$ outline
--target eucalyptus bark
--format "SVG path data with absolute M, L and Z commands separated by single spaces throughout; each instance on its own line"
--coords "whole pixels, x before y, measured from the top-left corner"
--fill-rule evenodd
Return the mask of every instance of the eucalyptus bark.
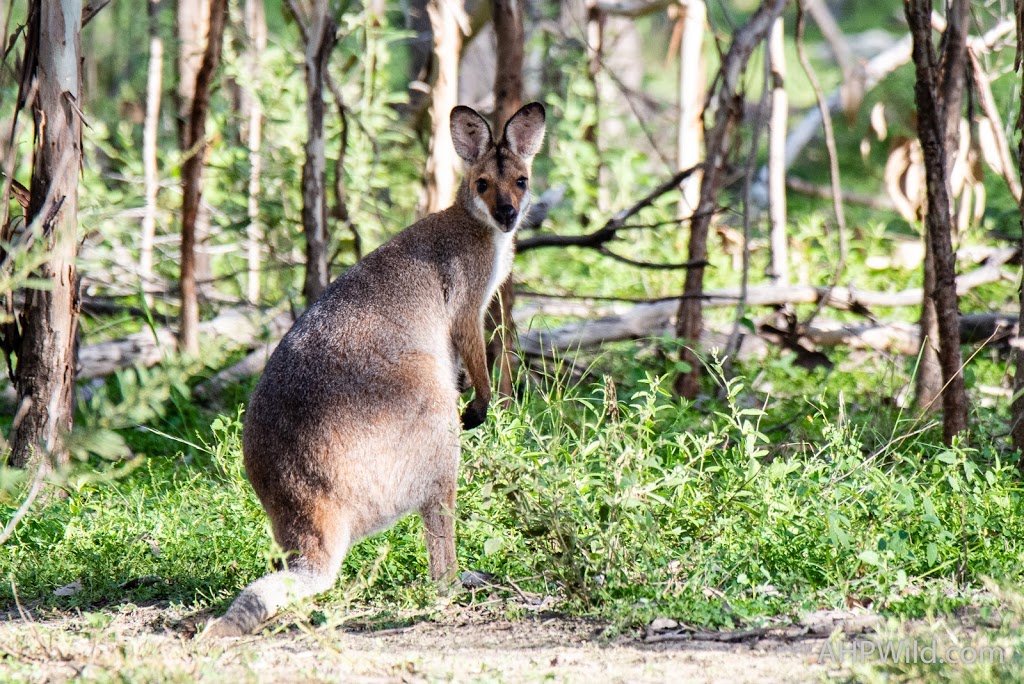
M 328 250 L 325 137 L 324 126 L 325 105 L 323 95 L 325 74 L 330 56 L 336 41 L 336 27 L 325 0 L 315 0 L 306 32 L 305 59 L 305 72 L 307 92 L 306 114 L 308 135 L 305 147 L 305 161 L 302 174 L 303 207 L 302 214 L 306 243 L 306 269 L 303 291 L 307 304 L 311 304 L 329 285 Z
M 768 181 L 770 237 L 771 253 L 770 276 L 774 285 L 787 285 L 789 280 L 786 188 L 785 149 L 788 113 L 788 99 L 785 88 L 784 23 L 781 17 L 774 22 L 769 39 L 769 62 L 772 90 L 769 126 Z
M 1024 475 L 1024 351 L 1018 347 L 1015 351 L 1016 357 L 1011 414 L 1011 432 L 1014 448 L 1022 453 L 1018 461 L 1018 470 Z M 1024 0 L 1014 0 L 1017 31 L 1017 49 L 1014 67 L 1017 72 L 1024 63 Z M 1024 87 L 1019 92 L 1018 116 L 1016 126 L 1019 138 L 1018 143 L 1018 161 L 1020 177 L 1024 183 Z M 1018 294 L 1020 303 L 1018 329 L 1018 335 L 1024 328 L 1024 289 L 1020 289 Z M 1024 250 L 1024 195 L 1019 202 L 1022 232 L 1020 246 Z
M 254 304 L 258 302 L 260 295 L 261 252 L 263 239 L 263 231 L 259 219 L 259 201 L 262 166 L 261 146 L 263 113 L 259 94 L 262 72 L 262 57 L 266 47 L 267 33 L 264 0 L 245 0 L 244 20 L 247 39 L 246 60 L 250 80 L 243 98 L 247 123 L 246 140 L 250 165 L 248 187 L 247 210 L 248 223 L 246 231 L 247 247 L 247 300 Z
M 967 430 L 968 408 L 958 330 L 958 301 L 955 282 L 955 254 L 952 247 L 949 181 L 952 152 L 956 147 L 966 64 L 967 19 L 969 6 L 967 0 L 953 0 L 950 8 L 947 29 L 943 36 L 940 62 L 935 53 L 931 35 L 931 3 L 927 0 L 905 0 L 904 6 L 913 41 L 912 55 L 917 75 L 915 89 L 918 119 L 918 133 L 924 157 L 927 191 L 926 233 L 934 268 L 934 283 L 931 290 L 926 289 L 925 297 L 934 302 L 938 328 L 938 353 L 944 388 L 942 395 L 944 438 L 948 444 L 958 434 Z
M 175 92 L 178 114 L 177 118 L 179 147 L 184 156 L 195 152 L 192 148 L 195 142 L 190 133 L 190 119 L 195 96 L 197 79 L 207 48 L 208 36 L 211 31 L 211 9 L 217 0 L 176 0 L 175 31 L 178 51 L 176 61 L 178 80 Z M 210 221 L 208 207 L 200 203 L 195 221 L 193 266 L 198 280 L 204 283 L 212 281 L 212 273 L 206 247 L 210 231 L 209 225 Z
M 679 171 L 693 167 L 701 162 L 704 136 L 703 117 L 704 100 L 706 95 L 705 61 L 703 54 L 703 42 L 707 27 L 707 12 L 704 0 L 680 0 L 678 21 L 679 41 L 679 63 L 677 143 L 676 166 Z M 692 217 L 699 202 L 699 192 L 702 175 L 699 170 L 683 182 L 680 203 L 680 218 Z
M 76 336 L 80 304 L 76 264 L 78 188 L 81 159 L 82 121 L 78 111 L 81 100 L 81 0 L 37 0 L 28 29 L 29 49 L 35 52 L 36 60 L 28 77 L 37 88 L 33 105 L 35 148 L 27 219 L 36 240 L 45 241 L 49 257 L 34 275 L 47 283 L 47 289 L 26 288 L 24 305 L 19 319 L 21 330 L 16 340 L 4 340 L 6 346 L 12 343 L 17 357 L 14 379 L 17 395 L 17 406 L 11 430 L 9 464 L 18 467 L 67 463 L 68 456 L 63 438 L 73 427 Z
M 741 76 L 755 47 L 763 41 L 786 5 L 786 0 L 765 0 L 744 26 L 737 30 L 732 43 L 723 60 L 716 83 L 714 123 L 707 135 L 704 168 L 698 208 L 691 225 L 688 261 L 695 265 L 687 270 L 683 292 L 679 302 L 676 327 L 676 334 L 682 344 L 680 357 L 689 367 L 677 377 L 674 386 L 676 392 L 685 398 L 695 398 L 699 392 L 700 360 L 694 349 L 698 345 L 703 329 L 702 305 L 704 268 L 707 258 L 707 241 L 710 224 L 715 213 L 730 145 L 731 132 L 735 124 L 742 116 L 742 102 L 738 95 Z
M 523 9 L 521 0 L 492 0 L 492 13 L 497 43 L 496 52 L 497 59 L 494 89 L 495 105 L 495 130 L 497 135 L 501 135 L 507 122 L 522 105 L 524 48 Z M 487 319 L 488 329 L 492 333 L 487 346 L 488 361 L 491 368 L 497 366 L 498 375 L 495 387 L 499 396 L 511 396 L 513 392 L 512 380 L 518 363 L 514 352 L 515 328 L 512 313 L 514 298 L 512 274 L 499 288 L 497 297 L 490 303 Z
M 433 34 L 434 57 L 437 73 L 431 92 L 431 104 L 430 113 L 432 132 L 425 181 L 425 195 L 421 213 L 426 214 L 434 213 L 450 206 L 455 196 L 457 161 L 450 131 L 450 112 L 458 103 L 458 69 L 462 43 L 463 29 L 467 21 L 461 2 L 453 0 L 430 0 L 426 6 Z
M 202 197 L 202 186 L 205 157 L 207 149 L 206 128 L 211 85 L 219 64 L 227 9 L 227 0 L 210 0 L 209 31 L 201 66 L 196 76 L 192 104 L 184 139 L 187 147 L 191 152 L 185 159 L 182 169 L 182 185 L 183 191 L 180 272 L 180 289 L 181 301 L 179 339 L 180 351 L 192 355 L 199 355 L 199 338 L 198 334 L 199 312 L 196 282 L 196 250 L 197 220 Z

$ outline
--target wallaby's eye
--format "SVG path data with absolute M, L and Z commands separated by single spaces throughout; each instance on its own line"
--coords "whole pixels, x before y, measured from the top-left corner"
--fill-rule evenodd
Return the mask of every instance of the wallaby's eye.
M 525 190 L 527 187 L 528 179 L 525 177 L 521 177 L 517 179 L 516 184 L 519 189 Z
M 478 193 L 483 194 L 487 190 L 489 186 L 487 180 L 479 179 L 476 183 L 476 188 Z

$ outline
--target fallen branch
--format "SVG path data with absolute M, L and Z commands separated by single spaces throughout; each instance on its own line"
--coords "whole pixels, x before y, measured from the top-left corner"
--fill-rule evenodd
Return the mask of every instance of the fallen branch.
M 119 370 L 136 366 L 150 367 L 160 362 L 168 355 L 175 354 L 175 332 L 169 328 L 161 327 L 154 330 L 146 330 L 117 339 L 84 346 L 79 349 L 76 378 L 80 380 L 105 377 Z M 233 347 L 251 347 L 265 337 L 275 341 L 283 336 L 292 323 L 291 314 L 279 314 L 267 320 L 265 313 L 257 310 L 227 309 L 213 319 L 199 323 L 199 334 Z M 15 401 L 14 389 L 9 385 L 0 392 L 0 404 L 9 404 Z
M 538 329 L 521 334 L 519 340 L 521 351 L 528 356 L 550 359 L 582 351 L 597 349 L 606 344 L 625 341 L 672 336 L 676 301 L 666 300 L 660 302 L 638 305 L 628 312 L 585 321 L 546 330 Z M 920 330 L 917 324 L 899 322 L 852 325 L 837 321 L 819 320 L 796 338 L 820 348 L 843 347 L 914 356 L 920 350 Z M 1010 345 L 1017 334 L 1017 314 L 972 314 L 960 316 L 960 337 L 962 345 L 997 341 Z M 766 325 L 759 329 L 758 336 L 774 343 L 781 343 L 783 337 L 790 338 L 785 331 Z M 701 340 L 705 347 L 722 346 L 723 334 L 706 330 Z M 759 353 L 757 347 L 750 347 L 751 352 L 740 351 L 740 359 Z
M 635 305 L 628 310 L 603 317 L 546 330 L 532 330 L 519 336 L 519 343 L 524 352 L 531 355 L 550 356 L 552 352 L 563 353 L 570 350 L 592 348 L 608 342 L 632 339 L 665 333 L 677 314 L 677 299 L 664 299 Z M 787 304 L 815 304 L 870 315 L 871 308 L 886 307 L 920 306 L 923 300 L 923 289 L 915 288 L 894 292 L 863 291 L 841 286 L 832 288 L 797 286 L 749 288 L 745 299 L 747 306 L 781 306 Z M 1018 253 L 1016 248 L 1001 248 L 992 254 L 983 266 L 957 278 L 957 292 L 961 295 L 978 286 L 1000 280 L 1003 276 L 1003 266 Z M 739 288 L 725 288 L 702 293 L 704 307 L 732 306 L 741 298 Z M 530 320 L 516 321 L 525 331 L 529 326 Z
M 604 14 L 637 18 L 664 10 L 676 0 L 596 0 L 595 9 Z
M 219 372 L 193 389 L 194 396 L 204 400 L 217 400 L 225 388 L 231 384 L 239 382 L 262 372 L 269 358 L 279 344 L 280 340 L 276 339 L 261 346 L 233 365 Z

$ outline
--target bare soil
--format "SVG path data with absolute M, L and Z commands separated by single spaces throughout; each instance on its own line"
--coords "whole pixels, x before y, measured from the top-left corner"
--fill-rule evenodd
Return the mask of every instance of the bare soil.
M 188 616 L 166 607 L 127 606 L 92 614 L 38 616 L 28 621 L 17 614 L 0 615 L 0 681 L 58 682 L 78 678 L 88 681 L 329 682 L 423 682 L 450 681 L 525 682 L 540 681 L 600 683 L 607 682 L 800 682 L 821 680 L 827 669 L 816 662 L 825 638 L 761 638 L 738 643 L 679 641 L 646 642 L 641 636 L 605 638 L 603 625 L 591 621 L 544 615 L 510 619 L 470 608 L 451 608 L 397 628 L 375 629 L 351 626 L 313 628 L 291 624 L 266 635 L 240 639 L 208 640 L 195 638 L 195 624 L 207 615 Z

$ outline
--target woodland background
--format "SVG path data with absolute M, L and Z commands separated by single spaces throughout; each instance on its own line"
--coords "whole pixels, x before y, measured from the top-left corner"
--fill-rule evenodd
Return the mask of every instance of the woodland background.
M 448 205 L 458 178 L 446 115 L 456 103 L 473 106 L 499 126 L 523 103 L 539 99 L 548 111 L 548 140 L 533 169 L 535 205 L 521 234 L 514 272 L 489 314 L 494 377 L 505 399 L 485 429 L 466 437 L 459 519 L 460 565 L 489 572 L 496 593 L 603 618 L 627 630 L 663 614 L 705 628 L 748 629 L 823 608 L 867 610 L 899 618 L 1020 605 L 1009 587 L 1020 581 L 1024 506 L 1017 469 L 1024 440 L 1024 366 L 1019 366 L 1022 164 L 1020 46 L 1024 9 L 1006 0 L 975 2 L 772 0 L 405 1 L 401 3 L 252 0 L 13 0 L 3 11 L 0 81 L 0 338 L 10 382 L 3 386 L 0 567 L 11 580 L 0 600 L 28 599 L 38 609 L 104 608 L 113 595 L 218 611 L 274 558 L 262 513 L 242 474 L 238 441 L 243 404 L 276 340 L 332 278 L 418 217 Z M 373 611 L 423 609 L 429 602 L 418 523 L 410 520 L 354 549 L 342 582 L 307 619 L 342 625 L 354 604 Z

